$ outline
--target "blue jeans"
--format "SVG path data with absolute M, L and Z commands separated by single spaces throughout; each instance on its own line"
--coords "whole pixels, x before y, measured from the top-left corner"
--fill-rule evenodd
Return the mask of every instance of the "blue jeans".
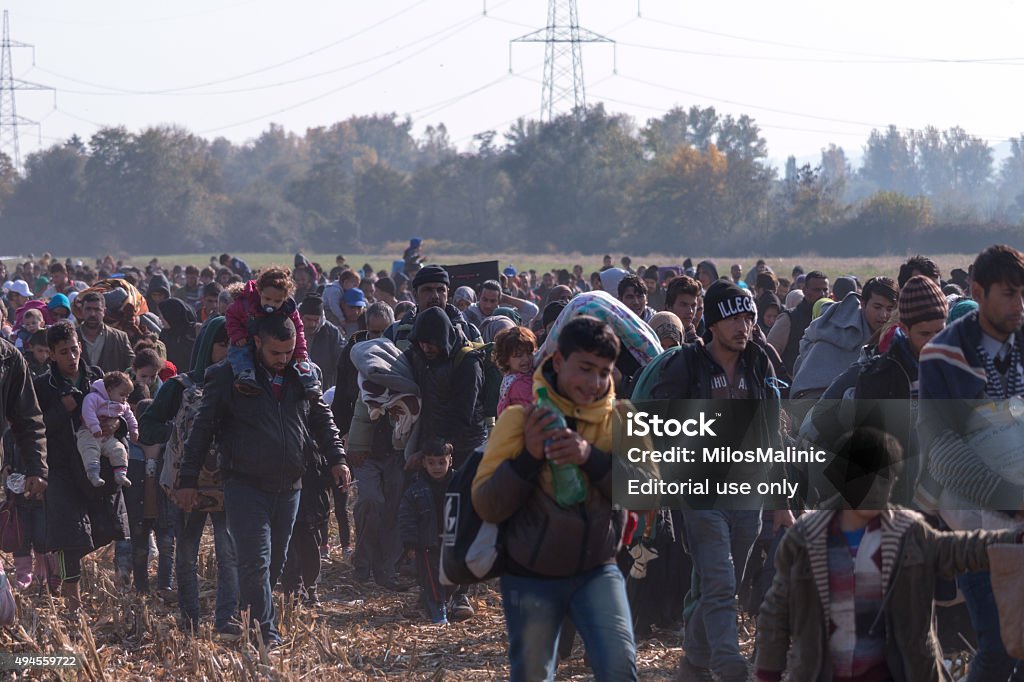
M 686 622 L 685 645 L 686 657 L 695 667 L 710 668 L 719 675 L 747 665 L 739 649 L 737 626 L 736 595 L 750 551 L 761 530 L 761 511 L 711 510 L 709 511 L 683 511 L 686 542 L 697 578 L 699 594 L 691 615 Z
M 276 615 L 271 591 L 281 574 L 286 558 L 288 545 L 298 510 L 300 489 L 276 493 L 265 492 L 230 477 L 224 484 L 225 511 L 229 531 L 235 542 L 238 561 L 240 610 L 250 609 L 250 619 L 261 628 L 264 641 L 281 639 L 275 624 Z
M 228 351 L 228 361 L 232 369 L 233 373 L 236 377 L 244 371 L 255 371 L 252 349 L 248 346 L 238 346 L 231 344 Z
M 1018 673 L 1013 674 L 1017 661 L 1009 656 L 1002 641 L 997 606 L 994 596 L 989 571 L 962 574 L 957 577 L 957 583 L 965 598 L 972 624 L 977 634 L 978 648 L 970 664 L 967 682 L 1004 682 L 1009 679 L 1014 680 L 1024 680 L 1024 665 L 1017 665 Z
M 197 569 L 197 561 L 201 540 L 208 515 L 212 522 L 214 531 L 214 542 L 217 565 L 215 628 L 223 628 L 237 615 L 239 592 L 236 551 L 233 539 L 228 530 L 225 512 L 209 512 L 195 511 L 187 514 L 179 509 L 175 517 L 175 524 L 178 545 L 177 550 L 176 572 L 178 583 L 178 602 L 184 626 L 194 631 L 198 627 L 200 611 Z
M 615 563 L 600 566 L 572 577 L 551 579 L 525 577 L 506 574 L 501 577 L 502 598 L 508 633 L 512 682 L 531 682 L 554 679 L 559 636 L 563 621 L 568 615 L 585 643 L 588 657 L 597 682 L 626 682 L 637 679 L 635 643 L 623 576 Z

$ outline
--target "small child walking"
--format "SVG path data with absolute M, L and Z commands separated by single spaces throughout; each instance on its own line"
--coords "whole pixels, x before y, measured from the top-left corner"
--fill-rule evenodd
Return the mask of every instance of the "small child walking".
M 533 332 L 526 327 L 518 326 L 500 331 L 495 338 L 494 362 L 504 375 L 499 390 L 497 413 L 498 417 L 508 407 L 512 405 L 528 406 L 534 402 L 532 389 L 533 385 L 533 356 L 537 349 L 537 341 Z
M 453 446 L 446 443 L 440 452 L 426 453 L 422 460 L 422 468 L 405 492 L 400 503 L 399 518 L 400 537 L 408 556 L 414 559 L 420 591 L 421 602 L 430 621 L 435 624 L 447 624 L 447 603 L 453 593 L 452 589 L 440 585 L 438 572 L 443 518 L 443 506 L 448 485 L 453 477 L 452 458 Z
M 283 268 L 269 268 L 260 274 L 258 280 L 250 280 L 225 312 L 226 326 L 230 341 L 228 361 L 235 375 L 235 390 L 244 395 L 251 396 L 259 394 L 260 388 L 256 379 L 254 357 L 251 348 L 254 326 L 257 320 L 270 315 L 283 315 L 290 318 L 296 329 L 295 347 L 293 354 L 294 366 L 305 389 L 308 397 L 312 400 L 321 397 L 322 392 L 316 373 L 308 359 L 307 347 L 302 320 L 292 295 L 296 288 L 288 270 Z
M 46 551 L 46 509 L 43 501 L 29 499 L 24 495 L 27 472 L 12 434 L 9 430 L 5 435 L 3 444 L 6 456 L 5 469 L 0 472 L 0 479 L 10 469 L 4 484 L 5 495 L 13 498 L 23 530 L 22 545 L 14 552 L 15 586 L 20 592 L 29 590 L 36 579 L 40 582 L 40 591 L 49 590 L 52 595 L 59 595 L 60 579 L 55 556 Z M 33 553 L 35 560 L 33 569 Z
M 131 443 L 137 442 L 139 431 L 138 423 L 128 401 L 134 387 L 132 380 L 123 372 L 107 372 L 102 379 L 92 383 L 90 392 L 84 399 L 82 409 L 82 426 L 77 433 L 77 443 L 88 479 L 96 487 L 104 486 L 105 482 L 100 476 L 100 457 L 106 457 L 113 468 L 116 485 L 130 488 L 131 483 L 127 475 L 128 453 L 123 443 L 112 436 L 104 436 L 100 422 L 101 418 L 123 418 L 128 425 Z

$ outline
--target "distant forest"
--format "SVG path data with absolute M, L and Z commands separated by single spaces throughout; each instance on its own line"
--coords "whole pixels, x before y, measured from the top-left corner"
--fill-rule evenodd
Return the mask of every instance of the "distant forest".
M 297 136 L 273 124 L 255 140 L 239 146 L 223 138 L 206 140 L 180 127 L 156 127 L 133 133 L 120 126 L 102 129 L 87 140 L 76 137 L 29 156 L 20 173 L 6 157 L 0 157 L 0 214 L 5 252 L 164 253 L 309 249 L 361 251 L 420 235 L 477 251 L 500 249 L 523 251 L 760 253 L 779 256 L 810 252 L 836 257 L 910 252 L 973 252 L 992 242 L 1020 243 L 1024 232 L 1024 135 L 1010 141 L 1010 155 L 997 164 L 989 143 L 961 129 L 905 131 L 892 127 L 872 132 L 863 147 L 860 167 L 853 168 L 841 146 L 823 148 L 819 164 L 798 166 L 792 156 L 782 170 L 769 166 L 767 144 L 754 118 L 721 115 L 713 108 L 676 108 L 643 124 L 597 105 L 546 123 L 521 119 L 507 131 L 476 134 L 472 152 L 458 151 L 443 125 L 428 127 L 422 137 L 414 137 L 412 121 L 391 115 L 359 116 Z

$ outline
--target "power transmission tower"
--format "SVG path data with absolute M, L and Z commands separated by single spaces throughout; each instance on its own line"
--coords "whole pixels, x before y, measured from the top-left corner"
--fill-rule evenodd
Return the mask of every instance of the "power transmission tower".
M 0 45 L 0 150 L 8 155 L 16 168 L 21 169 L 21 163 L 18 125 L 31 125 L 40 126 L 39 122 L 19 116 L 16 111 L 15 90 L 54 90 L 47 86 L 14 78 L 11 51 L 12 47 L 35 49 L 33 45 L 10 40 L 8 10 L 3 11 L 3 36 Z
M 512 43 L 545 43 L 545 61 L 541 105 L 541 119 L 549 122 L 569 106 L 578 115 L 582 113 L 586 104 L 585 82 L 583 70 L 582 47 L 583 43 L 609 43 L 615 45 L 614 40 L 579 26 L 577 0 L 549 0 L 547 24 L 545 28 L 524 35 L 510 41 L 510 52 Z

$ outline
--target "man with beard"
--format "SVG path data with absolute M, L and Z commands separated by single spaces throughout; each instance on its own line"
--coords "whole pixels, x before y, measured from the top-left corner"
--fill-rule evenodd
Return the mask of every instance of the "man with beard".
M 217 439 L 224 485 L 224 504 L 229 532 L 236 542 L 240 604 L 241 610 L 249 609 L 253 625 L 260 628 L 263 641 L 270 649 L 281 644 L 271 590 L 281 575 L 298 509 L 303 476 L 310 463 L 309 450 L 313 444 L 327 464 L 336 485 L 348 486 L 350 478 L 343 447 L 330 410 L 319 395 L 311 400 L 292 361 L 297 332 L 292 320 L 280 314 L 260 318 L 255 339 L 255 378 L 258 390 L 252 395 L 241 395 L 234 391 L 234 372 L 228 363 L 217 364 L 207 372 L 202 402 L 187 440 L 179 474 L 176 502 L 187 514 L 197 507 L 199 474 L 212 442 Z
M 419 270 L 413 280 L 412 285 L 416 307 L 388 328 L 383 336 L 392 341 L 399 349 L 404 350 L 410 346 L 409 336 L 413 329 L 418 314 L 432 307 L 437 307 L 444 311 L 453 326 L 469 341 L 476 342 L 481 340 L 481 335 L 476 326 L 469 322 L 455 306 L 447 302 L 450 288 L 450 280 L 447 272 L 440 265 L 427 265 Z
M 756 441 L 764 447 L 781 446 L 781 431 L 779 395 L 774 386 L 775 374 L 768 355 L 749 339 L 756 321 L 756 307 L 749 293 L 727 279 L 712 282 L 705 296 L 705 319 L 712 339 L 707 345 L 693 344 L 682 347 L 663 363 L 648 395 L 634 396 L 634 400 L 703 399 L 740 399 L 766 402 L 769 418 L 751 428 L 763 429 Z M 747 662 L 739 650 L 737 626 L 736 596 L 751 549 L 760 532 L 762 513 L 758 510 L 711 510 L 683 511 L 686 540 L 696 573 L 696 600 L 693 612 L 686 622 L 685 655 L 680 664 L 680 680 L 711 679 L 711 670 L 724 682 L 747 681 Z M 775 529 L 793 524 L 791 512 L 782 510 L 774 513 Z
M 939 510 L 944 521 L 955 530 L 966 530 L 1007 528 L 1019 523 L 1024 491 L 1017 481 L 1010 480 L 966 436 L 986 432 L 988 428 L 979 425 L 994 417 L 992 405 L 1002 405 L 1008 410 L 1007 401 L 1024 396 L 1024 339 L 1021 329 L 1024 318 L 1024 254 L 1010 246 L 991 246 L 976 257 L 972 271 L 971 294 L 979 307 L 936 335 L 920 354 L 920 407 L 918 431 L 925 466 L 917 489 L 919 502 Z M 1001 637 L 1000 620 L 988 570 L 960 575 L 957 579 L 978 638 L 978 649 L 971 662 L 967 682 L 1005 682 L 1022 663 L 1009 657 Z
M 104 373 L 114 371 L 124 371 L 132 365 L 134 354 L 128 335 L 104 323 L 105 309 L 105 299 L 102 294 L 91 290 L 80 297 L 82 314 L 78 335 L 83 349 L 83 358 L 87 365 L 99 367 Z

